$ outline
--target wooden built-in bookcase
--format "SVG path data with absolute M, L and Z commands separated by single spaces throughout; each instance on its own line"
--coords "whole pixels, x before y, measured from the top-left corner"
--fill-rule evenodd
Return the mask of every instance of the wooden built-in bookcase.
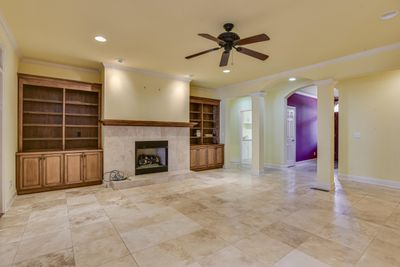
M 191 128 L 190 133 L 191 144 L 195 145 L 210 144 L 219 144 L 219 118 L 220 100 L 196 97 L 190 97 L 190 122 L 194 124 L 194 127 Z
M 74 167 L 82 171 L 74 174 L 80 176 L 74 186 L 85 185 L 90 181 L 84 177 L 91 177 L 90 183 L 101 182 L 102 174 L 101 127 L 101 84 L 95 84 L 29 75 L 19 74 L 18 111 L 18 142 L 17 165 L 17 193 L 25 193 L 49 190 L 61 187 L 72 186 L 68 181 L 72 170 L 65 170 L 65 166 L 71 166 L 71 161 L 67 162 L 74 153 L 83 159 L 74 163 Z M 49 154 L 52 161 L 56 160 L 55 152 L 60 154 L 60 162 L 55 164 L 57 169 L 52 170 L 47 161 Z M 45 181 L 44 172 L 50 172 L 57 179 L 50 184 Z M 84 161 L 88 154 L 98 153 L 94 157 L 90 157 L 91 161 Z M 86 173 L 89 169 L 96 173 Z M 36 173 L 34 178 L 30 173 Z
M 223 146 L 220 142 L 220 100 L 198 97 L 190 97 L 190 123 L 193 125 L 190 130 L 191 158 L 191 170 L 203 170 L 215 168 L 219 168 L 223 166 Z

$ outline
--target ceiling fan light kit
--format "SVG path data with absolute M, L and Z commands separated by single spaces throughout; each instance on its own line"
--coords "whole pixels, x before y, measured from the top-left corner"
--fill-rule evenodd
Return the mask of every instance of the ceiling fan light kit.
M 215 42 L 220 46 L 213 48 L 188 56 L 184 58 L 190 59 L 201 55 L 221 49 L 224 49 L 223 53 L 222 53 L 219 67 L 223 67 L 227 66 L 232 49 L 234 49 L 238 52 L 255 58 L 261 60 L 266 60 L 269 56 L 259 52 L 243 47 L 242 46 L 244 45 L 271 40 L 266 34 L 261 34 L 242 39 L 241 39 L 239 35 L 232 31 L 235 24 L 229 23 L 224 24 L 224 28 L 226 32 L 221 33 L 217 38 L 209 34 L 203 33 L 197 35 Z

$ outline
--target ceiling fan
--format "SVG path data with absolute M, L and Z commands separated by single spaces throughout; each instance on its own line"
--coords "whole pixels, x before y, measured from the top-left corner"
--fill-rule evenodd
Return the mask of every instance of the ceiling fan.
M 186 59 L 190 59 L 210 52 L 218 50 L 222 48 L 225 50 L 222 54 L 219 67 L 227 66 L 231 50 L 234 49 L 238 52 L 261 60 L 266 60 L 269 56 L 253 50 L 246 48 L 240 46 L 269 40 L 271 39 L 265 34 L 261 34 L 242 39 L 240 39 L 239 35 L 231 31 L 235 25 L 231 23 L 227 23 L 223 25 L 226 32 L 221 33 L 217 38 L 209 34 L 203 33 L 197 34 L 200 36 L 213 41 L 217 43 L 220 46 L 213 48 L 185 57 Z

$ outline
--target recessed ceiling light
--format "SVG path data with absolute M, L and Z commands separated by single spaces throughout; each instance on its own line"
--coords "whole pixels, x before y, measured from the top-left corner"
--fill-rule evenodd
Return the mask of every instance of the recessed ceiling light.
M 381 15 L 380 18 L 382 20 L 388 20 L 392 19 L 398 15 L 399 13 L 399 11 L 397 10 L 393 10 L 388 12 L 387 12 Z
M 225 69 L 224 71 L 223 69 L 223 73 L 230 73 L 230 70 L 229 69 Z
M 94 39 L 99 42 L 105 42 L 108 40 L 104 37 L 99 35 L 97 37 L 96 35 Z
M 288 80 L 292 82 L 298 80 L 294 77 L 290 77 Z

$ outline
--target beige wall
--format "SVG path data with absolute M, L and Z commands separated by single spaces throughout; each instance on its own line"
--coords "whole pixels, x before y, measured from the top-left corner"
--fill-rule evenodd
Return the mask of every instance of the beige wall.
M 159 75 L 145 74 L 134 71 L 108 67 L 104 68 L 104 87 L 103 91 L 104 95 L 104 119 L 139 120 L 163 121 L 189 122 L 189 92 L 190 94 L 189 82 Z
M 339 136 L 340 140 L 339 155 L 339 170 L 341 174 L 374 178 L 397 181 L 400 181 L 399 169 L 400 155 L 400 144 L 399 140 L 400 134 L 400 107 L 399 103 L 400 97 L 400 70 L 389 72 L 381 73 L 359 78 L 343 81 L 338 84 L 339 94 Z M 359 132 L 361 138 L 355 138 Z
M 16 193 L 15 180 L 15 154 L 17 150 L 17 81 L 18 57 L 3 28 L 0 26 L 0 44 L 3 51 L 4 62 L 3 73 L 3 81 L 2 104 L 3 104 L 1 116 L 2 116 L 2 174 L 2 191 L 4 208 L 7 209 Z
M 100 70 L 92 69 L 88 69 L 70 66 L 39 61 L 27 59 L 22 59 L 19 64 L 18 71 L 20 73 L 42 76 L 72 80 L 86 82 L 98 83 L 102 83 L 102 79 L 101 75 Z
M 201 97 L 217 99 L 221 99 L 216 89 L 202 88 L 203 87 L 190 86 L 190 96 L 194 96 Z

